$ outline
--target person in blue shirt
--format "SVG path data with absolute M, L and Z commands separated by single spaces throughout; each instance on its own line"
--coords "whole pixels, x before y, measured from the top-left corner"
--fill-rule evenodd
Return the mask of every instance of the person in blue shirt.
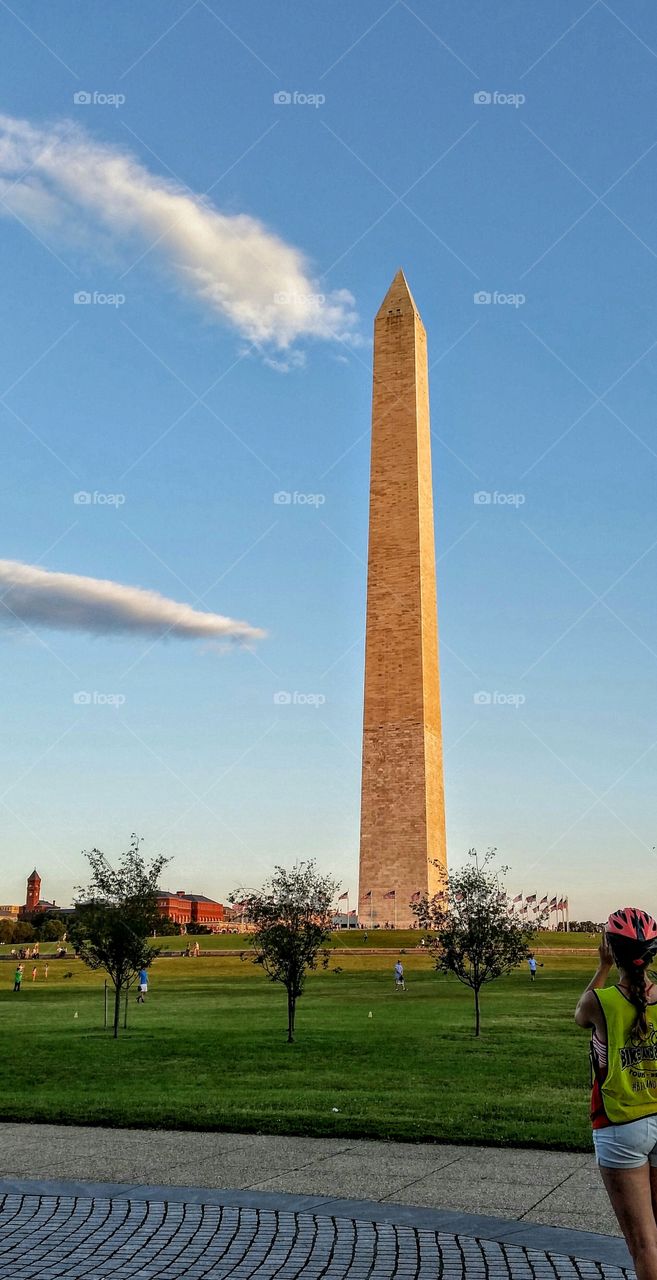
M 148 989 L 148 973 L 146 969 L 142 968 L 139 973 L 138 978 L 137 1002 L 144 1004 Z
M 401 960 L 398 960 L 394 966 L 395 982 L 396 990 L 406 991 L 404 975 L 404 969 Z
M 537 962 L 535 956 L 531 952 L 528 958 L 528 962 L 530 977 L 530 982 L 535 982 L 537 966 Z

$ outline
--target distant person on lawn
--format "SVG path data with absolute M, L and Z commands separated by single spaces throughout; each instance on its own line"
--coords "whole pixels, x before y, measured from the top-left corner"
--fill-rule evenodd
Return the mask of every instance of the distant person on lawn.
M 15 970 L 13 992 L 20 992 L 23 974 L 22 966 L 18 965 Z
M 599 949 L 599 967 L 579 1000 L 574 1017 L 578 1025 L 591 1029 L 591 1055 L 593 1082 L 591 1109 L 594 1148 L 604 1184 L 634 1262 L 638 1280 L 657 1280 L 657 989 L 646 970 L 657 952 L 657 920 L 641 909 L 630 907 L 617 910 L 609 916 Z M 613 965 L 619 974 L 617 985 L 606 986 Z
M 536 976 L 537 966 L 537 962 L 535 957 L 533 953 L 529 953 L 528 962 L 530 977 L 530 982 L 535 982 Z
M 137 1002 L 144 1004 L 148 989 L 148 974 L 146 969 L 142 968 L 139 972 L 138 981 Z
M 396 990 L 406 991 L 404 975 L 404 969 L 401 960 L 398 960 L 395 964 L 394 969 Z

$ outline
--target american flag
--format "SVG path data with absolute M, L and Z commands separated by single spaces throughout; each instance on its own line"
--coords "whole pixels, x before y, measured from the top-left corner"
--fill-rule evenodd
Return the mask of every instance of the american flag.
M 558 909 L 557 904 L 557 898 L 553 897 L 549 903 L 549 907 L 550 911 Z
M 338 901 L 348 900 L 348 892 L 345 892 L 338 897 Z
M 522 893 L 516 895 L 512 900 L 513 903 L 521 902 L 523 897 Z
M 548 903 L 548 898 L 546 894 L 540 901 L 540 906 L 547 905 Z
M 410 901 L 412 902 L 416 902 L 420 901 L 421 897 L 421 895 L 420 891 L 418 891 L 412 895 Z
M 397 891 L 393 890 L 388 892 L 383 895 L 384 900 L 387 899 L 391 899 L 396 897 L 396 892 Z
M 526 899 L 527 904 L 531 903 L 535 903 L 537 900 L 537 895 L 535 894 L 531 894 L 533 895 L 529 895 Z
M 366 900 L 371 899 L 372 895 L 372 890 L 368 891 L 364 894 L 364 900 Z

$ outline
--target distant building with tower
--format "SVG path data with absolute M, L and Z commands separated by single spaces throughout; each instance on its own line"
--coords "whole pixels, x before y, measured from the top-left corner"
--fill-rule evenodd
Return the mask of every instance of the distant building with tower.
M 56 908 L 56 903 L 41 899 L 41 886 L 42 882 L 38 872 L 35 868 L 27 880 L 26 902 L 19 910 L 19 916 L 40 912 L 47 912 Z

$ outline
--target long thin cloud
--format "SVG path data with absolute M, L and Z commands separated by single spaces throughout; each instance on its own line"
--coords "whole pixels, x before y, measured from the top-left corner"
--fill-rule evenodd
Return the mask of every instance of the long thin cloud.
M 50 571 L 16 561 L 0 560 L 0 626 L 13 628 L 21 621 L 33 628 L 39 627 L 81 632 L 101 636 L 130 635 L 247 642 L 262 638 L 265 632 L 246 623 L 216 614 L 204 612 L 151 591 L 106 580 Z
M 325 296 L 313 278 L 303 251 L 287 243 L 258 219 L 246 213 L 224 214 L 208 200 L 159 175 L 153 174 L 128 151 L 96 141 L 77 124 L 68 121 L 40 129 L 23 120 L 0 114 L 0 211 L 13 213 L 51 238 L 68 238 L 78 231 L 101 251 L 109 238 L 113 248 L 139 245 L 143 250 L 153 247 L 175 275 L 182 289 L 229 323 L 249 342 L 285 350 L 300 337 L 353 342 L 356 322 L 352 294 L 342 289 Z

